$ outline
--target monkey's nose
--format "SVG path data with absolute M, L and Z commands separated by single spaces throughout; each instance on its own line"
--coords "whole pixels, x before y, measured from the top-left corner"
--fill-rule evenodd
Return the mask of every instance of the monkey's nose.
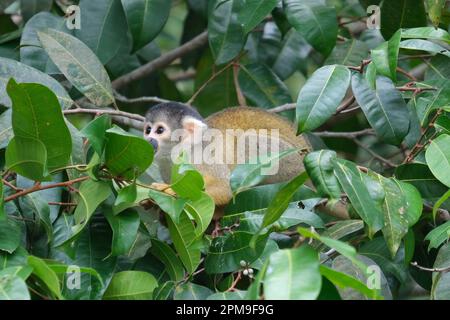
M 151 137 L 149 141 L 150 143 L 153 147 L 154 151 L 156 152 L 158 148 L 158 141 L 156 139 L 152 138 Z

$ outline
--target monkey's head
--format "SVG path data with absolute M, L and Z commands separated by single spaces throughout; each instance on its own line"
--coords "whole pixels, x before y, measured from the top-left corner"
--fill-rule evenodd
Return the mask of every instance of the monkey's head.
M 144 127 L 144 137 L 154 148 L 156 158 L 165 158 L 169 156 L 173 148 L 181 143 L 196 143 L 194 133 L 202 132 L 207 126 L 200 114 L 196 110 L 189 106 L 180 103 L 170 102 L 156 105 L 149 109 L 145 116 L 146 120 Z

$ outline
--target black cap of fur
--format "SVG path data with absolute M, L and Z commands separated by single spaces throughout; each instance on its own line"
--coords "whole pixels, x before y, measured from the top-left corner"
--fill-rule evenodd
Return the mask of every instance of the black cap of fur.
M 189 116 L 203 121 L 203 117 L 193 108 L 187 105 L 181 103 L 173 102 L 169 102 L 167 103 L 163 103 L 156 105 L 149 109 L 145 116 L 147 121 L 154 122 L 160 120 L 165 120 L 174 123 L 180 124 L 183 118 Z

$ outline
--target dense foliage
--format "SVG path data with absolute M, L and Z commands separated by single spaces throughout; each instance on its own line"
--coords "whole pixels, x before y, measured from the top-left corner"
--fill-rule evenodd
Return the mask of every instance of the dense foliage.
M 450 34 L 450 4 L 444 0 L 134 0 L 0 0 L 0 262 L 0 299 L 450 299 L 450 201 Z M 205 116 L 229 106 L 248 105 L 275 111 L 298 123 L 298 132 L 307 135 L 314 149 L 303 161 L 307 172 L 284 184 L 257 186 L 265 163 L 238 165 L 231 178 L 234 199 L 219 222 L 213 224 L 214 201 L 203 191 L 203 178 L 187 162 L 173 167 L 171 186 L 177 197 L 152 189 L 149 184 L 159 180 L 151 145 L 141 138 L 142 115 L 149 106 L 164 101 L 176 101 L 192 103 Z M 369 5 L 380 5 L 379 18 L 377 9 L 366 10 Z

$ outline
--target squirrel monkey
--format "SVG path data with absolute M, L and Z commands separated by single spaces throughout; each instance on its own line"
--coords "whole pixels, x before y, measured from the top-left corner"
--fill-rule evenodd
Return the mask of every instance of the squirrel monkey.
M 268 174 L 262 184 L 288 181 L 304 171 L 303 162 L 303 157 L 310 149 L 310 143 L 302 136 L 296 136 L 296 132 L 293 124 L 280 116 L 257 108 L 249 107 L 238 107 L 228 108 L 212 115 L 205 119 L 192 107 L 178 103 L 162 103 L 152 107 L 146 114 L 146 122 L 144 128 L 144 138 L 153 145 L 155 152 L 154 160 L 157 164 L 164 182 L 169 183 L 173 161 L 183 151 L 201 150 L 202 159 L 196 162 L 196 155 L 194 151 L 194 159 L 190 158 L 191 162 L 202 175 L 205 183 L 205 190 L 213 199 L 217 207 L 223 207 L 232 200 L 232 192 L 230 186 L 230 175 L 236 165 L 242 163 L 248 163 L 248 160 L 253 159 L 267 149 L 267 145 L 274 146 L 278 149 L 276 153 L 291 149 L 299 150 L 280 159 L 275 172 Z M 158 189 L 168 188 L 168 185 L 156 184 Z

